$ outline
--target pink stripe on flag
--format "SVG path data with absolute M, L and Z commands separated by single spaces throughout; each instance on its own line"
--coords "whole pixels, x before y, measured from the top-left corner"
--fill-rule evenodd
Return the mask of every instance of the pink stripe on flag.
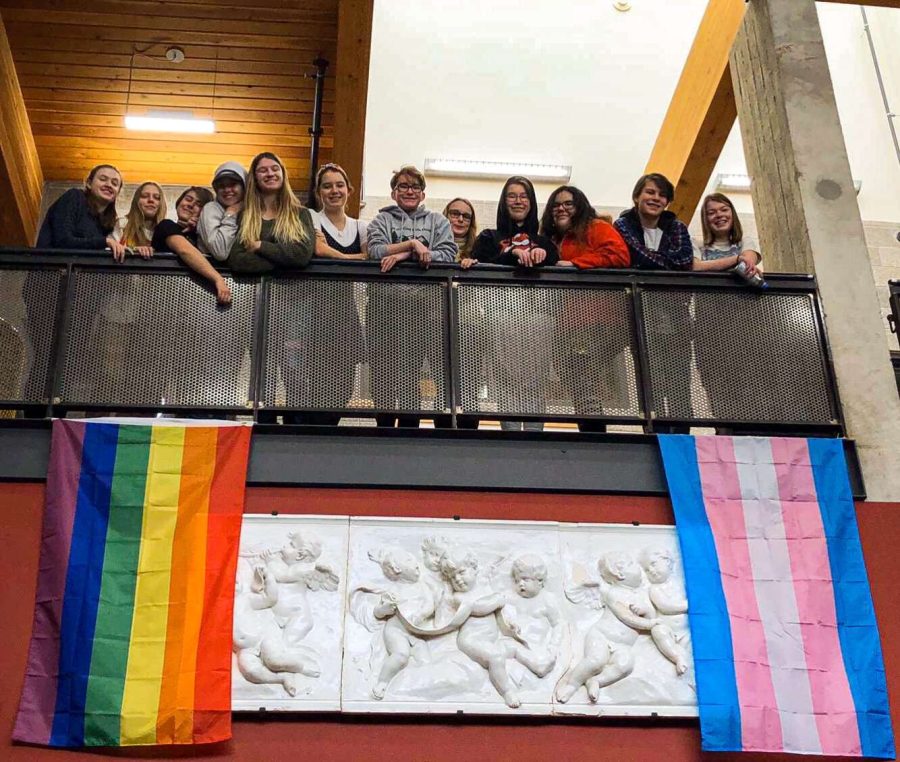
M 745 750 L 783 748 L 782 726 L 777 710 L 764 630 L 757 604 L 739 480 L 735 460 L 733 440 L 728 437 L 697 437 L 695 441 L 701 483 L 707 515 L 715 541 L 724 593 L 729 611 L 737 688 L 741 712 L 742 745 Z
M 49 743 L 56 703 L 62 609 L 79 483 L 83 442 L 86 424 L 74 421 L 54 420 L 52 430 L 51 451 L 47 482 L 35 610 L 22 696 L 13 732 L 13 739 L 36 743 Z
M 826 755 L 861 756 L 861 746 L 856 711 L 847 676 L 838 632 L 834 592 L 826 539 L 815 487 L 808 446 L 804 439 L 772 438 L 771 445 L 782 509 L 801 630 L 816 721 L 822 753 Z

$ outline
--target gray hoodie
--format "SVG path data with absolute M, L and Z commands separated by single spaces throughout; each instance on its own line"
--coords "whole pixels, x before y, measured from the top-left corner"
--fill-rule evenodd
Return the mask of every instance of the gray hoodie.
M 200 248 L 205 253 L 220 261 L 226 261 L 229 254 L 238 229 L 236 215 L 226 214 L 225 209 L 218 201 L 214 200 L 203 207 L 197 226 Z M 242 179 L 246 188 L 247 172 L 239 162 L 230 161 L 222 164 L 216 169 L 213 179 L 213 184 L 221 174 L 233 174 Z
M 387 256 L 387 245 L 403 242 L 415 238 L 425 245 L 432 253 L 432 260 L 438 262 L 454 262 L 458 250 L 448 220 L 440 214 L 419 206 L 412 214 L 408 214 L 397 205 L 391 205 L 379 210 L 379 214 L 369 223 L 367 230 L 368 252 L 370 259 L 381 259 Z

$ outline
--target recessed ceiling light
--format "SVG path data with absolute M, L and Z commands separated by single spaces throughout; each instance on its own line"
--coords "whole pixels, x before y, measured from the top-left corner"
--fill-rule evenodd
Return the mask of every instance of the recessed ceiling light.
M 631 10 L 631 3 L 622 1 L 623 2 L 614 2 L 613 6 L 617 11 L 622 12 L 626 12 Z

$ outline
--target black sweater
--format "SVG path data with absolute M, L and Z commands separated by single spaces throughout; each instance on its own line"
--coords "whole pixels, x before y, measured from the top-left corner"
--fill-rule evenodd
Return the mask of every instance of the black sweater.
M 481 232 L 477 237 L 470 256 L 482 263 L 518 266 L 518 260 L 512 252 L 514 241 L 508 237 L 502 237 L 500 231 L 496 229 L 488 229 Z M 553 241 L 544 236 L 536 234 L 520 233 L 527 239 L 526 248 L 543 248 L 547 253 L 546 259 L 538 266 L 551 266 L 556 264 L 559 259 L 558 250 Z
M 78 187 L 67 191 L 50 206 L 40 230 L 36 244 L 38 248 L 56 248 L 94 250 L 104 250 L 107 246 L 106 239 L 112 232 L 103 229 L 99 219 L 93 214 L 84 191 Z

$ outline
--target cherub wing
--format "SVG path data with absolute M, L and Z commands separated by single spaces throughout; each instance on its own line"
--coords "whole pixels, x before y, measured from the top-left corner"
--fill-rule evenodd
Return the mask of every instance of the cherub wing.
M 587 581 L 587 582 L 570 586 L 565 588 L 565 595 L 568 600 L 577 605 L 585 606 L 598 611 L 603 609 L 605 605 L 603 599 L 602 588 L 600 583 L 596 581 Z
M 307 587 L 311 591 L 316 591 L 323 590 L 332 592 L 338 590 L 339 580 L 339 576 L 327 564 L 317 564 L 315 568 L 309 572 L 305 573 L 304 577 Z

